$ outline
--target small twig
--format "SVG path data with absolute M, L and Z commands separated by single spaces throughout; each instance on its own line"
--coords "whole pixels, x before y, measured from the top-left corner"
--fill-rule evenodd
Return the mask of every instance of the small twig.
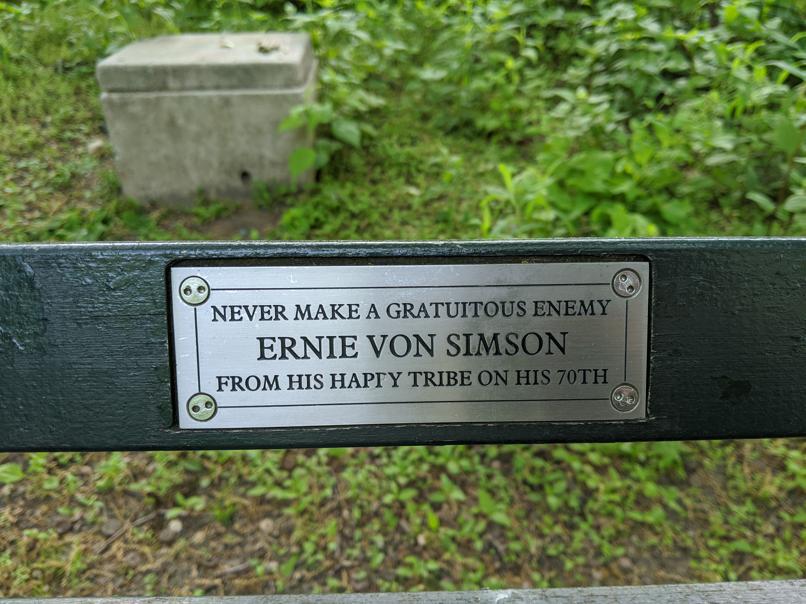
M 137 519 L 132 522 L 128 522 L 112 534 L 108 539 L 95 549 L 95 555 L 100 555 L 110 546 L 132 528 L 138 527 L 148 522 L 157 516 L 157 512 L 154 511 Z
M 253 565 L 249 562 L 244 562 L 231 567 L 225 568 L 214 574 L 214 576 L 218 577 L 222 577 L 230 575 L 235 575 L 250 569 Z

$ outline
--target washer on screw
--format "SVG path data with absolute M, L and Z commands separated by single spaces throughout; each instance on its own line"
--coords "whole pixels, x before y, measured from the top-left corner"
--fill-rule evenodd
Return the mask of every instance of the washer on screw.
M 626 413 L 635 409 L 639 403 L 639 395 L 637 390 L 633 385 L 624 383 L 615 387 L 611 394 L 611 404 L 617 411 Z
M 191 418 L 197 421 L 203 422 L 208 421 L 216 415 L 217 409 L 217 404 L 214 398 L 208 394 L 204 393 L 198 393 L 191 396 L 187 403 L 187 409 Z
M 209 298 L 210 292 L 209 284 L 202 278 L 197 276 L 191 276 L 183 280 L 179 287 L 179 292 L 180 296 L 184 302 L 190 305 L 195 306 L 202 304 Z
M 641 279 L 638 273 L 631 269 L 623 269 L 616 273 L 612 281 L 612 288 L 617 295 L 623 298 L 632 298 L 638 295 L 642 287 Z

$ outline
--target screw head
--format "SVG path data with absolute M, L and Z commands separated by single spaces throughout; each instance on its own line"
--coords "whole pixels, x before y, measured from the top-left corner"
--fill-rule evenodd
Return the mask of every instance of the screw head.
M 639 395 L 637 389 L 630 384 L 621 384 L 612 391 L 610 398 L 612 407 L 620 412 L 629 412 L 633 410 L 638 406 L 639 400 Z
M 195 306 L 202 304 L 209 298 L 210 290 L 208 283 L 203 278 L 196 276 L 192 276 L 183 280 L 179 287 L 179 292 L 180 296 L 184 302 L 190 305 Z
M 214 398 L 208 394 L 204 393 L 198 393 L 191 396 L 187 403 L 187 409 L 190 417 L 197 421 L 202 422 L 208 421 L 214 417 L 217 411 L 217 404 Z
M 638 295 L 641 289 L 641 279 L 638 273 L 631 269 L 623 269 L 615 274 L 612 281 L 612 288 L 617 295 L 623 298 L 632 298 Z

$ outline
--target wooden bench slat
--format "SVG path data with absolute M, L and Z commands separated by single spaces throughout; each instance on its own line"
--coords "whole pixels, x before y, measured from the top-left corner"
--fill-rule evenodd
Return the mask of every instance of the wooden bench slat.
M 719 438 L 788 437 L 806 434 L 806 238 L 724 239 L 575 240 L 419 243 L 145 243 L 0 246 L 0 450 L 95 450 L 267 448 L 402 444 L 604 441 Z M 224 259 L 258 259 L 278 263 L 424 263 L 457 259 L 524 261 L 534 257 L 562 259 L 646 259 L 650 262 L 651 284 L 648 420 L 628 422 L 598 422 L 398 425 L 226 430 L 178 430 L 172 388 L 165 270 L 173 262 Z

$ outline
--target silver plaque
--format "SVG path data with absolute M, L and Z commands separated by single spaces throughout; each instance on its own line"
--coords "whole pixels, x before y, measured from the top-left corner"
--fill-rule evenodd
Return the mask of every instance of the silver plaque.
M 170 289 L 179 427 L 186 429 L 226 429 L 272 427 L 431 423 L 638 420 L 646 417 L 646 380 L 648 337 L 649 265 L 645 262 L 558 262 L 554 263 L 296 266 L 182 266 L 170 268 Z

